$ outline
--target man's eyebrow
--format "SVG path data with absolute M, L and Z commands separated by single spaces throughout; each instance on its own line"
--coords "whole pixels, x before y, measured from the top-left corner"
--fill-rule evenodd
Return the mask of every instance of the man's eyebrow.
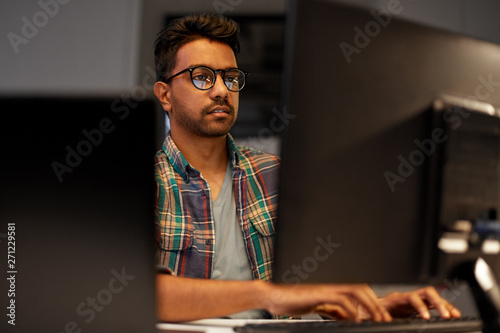
M 224 68 L 212 68 L 212 67 L 205 64 L 193 64 L 189 66 L 188 67 L 188 68 L 192 68 L 201 66 L 204 67 L 210 68 L 215 70 L 220 69 L 226 70 L 227 69 L 238 68 L 238 66 L 237 65 L 233 66 L 228 66 Z

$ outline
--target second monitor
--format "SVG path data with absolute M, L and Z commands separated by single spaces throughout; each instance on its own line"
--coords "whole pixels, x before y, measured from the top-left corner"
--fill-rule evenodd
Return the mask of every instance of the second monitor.
M 376 13 L 323 0 L 293 1 L 288 29 L 285 93 L 288 112 L 296 117 L 289 123 L 284 140 L 274 281 L 289 283 L 335 282 L 400 283 L 442 283 L 454 264 L 471 256 L 483 255 L 492 266 L 499 265 L 497 252 L 483 252 L 483 248 L 466 240 L 467 245 L 480 252 L 447 253 L 437 248 L 444 231 L 453 231 L 455 236 L 467 232 L 459 221 L 469 221 L 471 228 L 480 219 L 491 220 L 499 205 L 499 161 L 498 150 L 500 121 L 491 105 L 500 105 L 500 46 L 397 19 L 387 11 Z M 386 24 L 382 25 L 375 16 L 384 16 Z M 434 121 L 445 118 L 444 124 Z

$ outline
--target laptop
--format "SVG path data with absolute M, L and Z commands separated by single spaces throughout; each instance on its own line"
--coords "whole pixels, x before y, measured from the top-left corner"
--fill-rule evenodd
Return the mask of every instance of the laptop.
M 0 245 L 2 278 L 0 284 L 2 313 L 0 323 L 1 332 L 155 332 L 153 183 L 153 160 L 156 139 L 155 106 L 152 101 L 126 101 L 117 98 L 51 97 L 2 97 L 0 101 L 3 119 L 0 123 L 1 150 L 0 195 Z

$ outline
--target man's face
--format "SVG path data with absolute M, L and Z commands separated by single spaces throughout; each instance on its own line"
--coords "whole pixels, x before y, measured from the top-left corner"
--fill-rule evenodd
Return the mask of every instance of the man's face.
M 239 97 L 239 93 L 229 91 L 222 80 L 220 72 L 217 74 L 214 86 L 208 90 L 200 90 L 194 87 L 191 81 L 191 77 L 188 71 L 170 80 L 168 92 L 170 103 L 169 117 L 172 133 L 181 131 L 185 134 L 203 137 L 219 137 L 227 134 L 233 125 L 237 117 Z M 226 44 L 206 39 L 199 39 L 182 46 L 177 53 L 177 62 L 172 74 L 176 73 L 188 68 L 202 65 L 214 69 L 225 69 L 237 67 L 236 59 L 231 48 Z

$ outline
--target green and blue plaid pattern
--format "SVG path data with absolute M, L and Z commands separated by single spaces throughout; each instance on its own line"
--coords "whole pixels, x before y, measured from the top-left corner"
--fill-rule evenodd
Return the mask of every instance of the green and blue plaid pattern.
M 187 162 L 168 134 L 161 151 L 156 154 L 155 175 L 157 186 L 157 237 L 158 243 L 157 264 L 167 267 L 174 275 L 199 278 L 211 278 L 214 253 L 215 234 L 210 191 L 208 184 L 198 171 Z M 236 146 L 232 137 L 227 135 L 227 146 L 233 170 L 233 183 L 238 217 L 254 277 L 266 281 L 271 280 L 271 268 L 273 257 L 273 246 L 277 213 L 279 170 L 279 157 L 249 148 Z

